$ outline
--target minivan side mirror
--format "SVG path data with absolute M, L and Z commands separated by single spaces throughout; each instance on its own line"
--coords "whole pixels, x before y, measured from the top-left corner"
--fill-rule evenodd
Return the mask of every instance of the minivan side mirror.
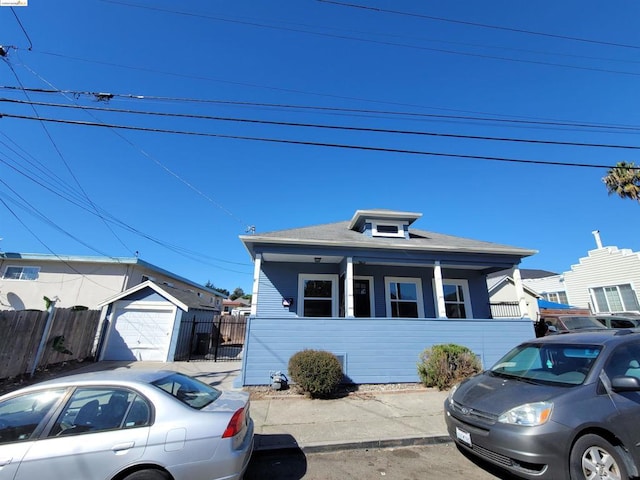
M 615 376 L 611 381 L 611 386 L 612 390 L 616 392 L 635 391 L 640 391 L 640 381 L 637 377 L 627 376 Z

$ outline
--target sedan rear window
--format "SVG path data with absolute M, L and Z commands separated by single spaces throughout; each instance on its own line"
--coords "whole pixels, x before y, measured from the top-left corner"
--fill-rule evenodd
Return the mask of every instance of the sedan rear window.
M 205 383 L 198 380 L 182 374 L 174 373 L 156 381 L 152 382 L 153 385 L 163 390 L 182 402 L 191 407 L 197 409 L 201 409 L 213 402 L 221 395 L 221 391 Z
M 524 344 L 512 350 L 491 368 L 491 373 L 529 381 L 538 381 L 542 383 L 554 383 L 570 385 L 577 385 L 583 382 L 601 351 L 601 346 L 590 345 L 542 344 Z

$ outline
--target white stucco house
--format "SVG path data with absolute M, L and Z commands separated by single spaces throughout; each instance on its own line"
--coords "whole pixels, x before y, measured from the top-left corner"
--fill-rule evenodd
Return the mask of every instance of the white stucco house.
M 104 300 L 114 296 L 146 281 L 192 292 L 200 296 L 203 303 L 219 313 L 222 309 L 222 302 L 226 295 L 206 287 L 137 258 L 55 255 L 49 254 L 15 253 L 0 253 L 0 310 L 25 310 L 29 309 L 46 310 L 46 303 L 44 297 L 55 301 L 56 308 L 68 308 L 77 307 L 96 309 Z

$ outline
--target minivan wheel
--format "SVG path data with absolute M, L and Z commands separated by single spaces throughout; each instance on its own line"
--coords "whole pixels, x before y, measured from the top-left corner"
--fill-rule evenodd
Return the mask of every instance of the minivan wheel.
M 623 480 L 628 480 L 628 474 L 622 457 L 615 447 L 602 437 L 592 434 L 582 436 L 578 439 L 571 450 L 570 459 L 570 475 L 572 480 L 593 480 L 600 479 Z

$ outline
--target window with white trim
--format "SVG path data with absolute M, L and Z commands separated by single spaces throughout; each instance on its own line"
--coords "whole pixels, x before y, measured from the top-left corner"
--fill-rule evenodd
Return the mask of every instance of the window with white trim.
M 328 274 L 299 274 L 298 297 L 298 315 L 305 317 L 338 317 L 338 275 Z
M 543 294 L 543 297 L 547 300 L 551 302 L 559 303 L 564 304 L 568 304 L 568 300 L 566 292 L 562 291 L 558 291 L 560 292 L 547 292 Z
M 387 316 L 391 317 L 408 318 L 420 318 L 424 317 L 424 305 L 422 293 L 422 282 L 420 278 L 397 277 L 385 277 L 385 292 Z
M 454 280 L 450 279 L 443 279 L 443 284 L 445 308 L 447 318 L 473 318 L 470 299 L 468 284 L 467 280 L 461 279 Z
M 640 305 L 636 293 L 630 284 L 618 285 L 590 288 L 592 298 L 596 307 L 596 312 L 609 312 L 632 311 L 636 311 L 640 310 Z
M 40 267 L 29 267 L 7 266 L 3 274 L 3 279 L 20 280 L 37 280 L 39 275 Z
M 377 237 L 383 237 L 404 238 L 405 236 L 404 226 L 407 222 L 380 221 L 372 220 L 366 220 L 371 223 L 372 236 Z

